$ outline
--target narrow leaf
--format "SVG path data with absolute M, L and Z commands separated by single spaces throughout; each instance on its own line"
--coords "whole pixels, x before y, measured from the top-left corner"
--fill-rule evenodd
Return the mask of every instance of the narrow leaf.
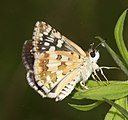
M 115 28 L 114 33 L 116 42 L 119 50 L 122 56 L 127 64 L 128 66 L 128 52 L 123 39 L 123 31 L 124 21 L 126 16 L 127 10 L 125 10 L 120 17 L 117 22 Z
M 69 103 L 70 106 L 78 110 L 84 111 L 88 111 L 98 106 L 104 102 L 102 101 L 97 101 L 97 102 L 87 105 L 79 105 L 71 104 Z
M 110 54 L 114 60 L 124 73 L 128 76 L 128 70 L 126 66 L 124 64 L 120 59 L 117 54 L 113 51 L 105 41 L 105 40 L 98 36 L 94 37 L 98 39 L 103 43 L 103 45 L 107 50 Z
M 128 118 L 128 111 L 126 109 L 128 106 L 127 102 L 127 98 L 125 97 L 126 98 L 122 98 L 120 99 L 115 101 L 115 104 L 114 102 L 109 100 L 105 98 L 104 99 L 105 101 L 111 105 L 112 105 L 112 107 L 109 111 L 105 118 L 105 120 L 118 120 L 116 119 L 121 120 L 127 120 Z

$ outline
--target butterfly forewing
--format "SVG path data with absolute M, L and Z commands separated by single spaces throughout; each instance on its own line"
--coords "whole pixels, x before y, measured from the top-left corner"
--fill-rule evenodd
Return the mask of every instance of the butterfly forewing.
M 79 53 L 80 54 L 86 55 L 85 54 L 85 53 L 81 48 L 71 41 L 64 36 L 62 35 L 56 30 L 49 25 L 44 22 L 37 22 L 33 33 L 33 47 L 34 45 L 33 49 L 37 55 L 37 53 L 40 53 L 46 51 L 74 51 Z

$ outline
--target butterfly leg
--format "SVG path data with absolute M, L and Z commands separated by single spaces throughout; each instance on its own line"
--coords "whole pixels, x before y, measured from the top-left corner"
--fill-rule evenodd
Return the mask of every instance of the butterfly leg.
M 99 67 L 100 73 L 101 71 L 101 74 L 105 79 L 108 83 L 108 80 L 103 71 L 103 69 L 120 69 L 116 67 L 111 67 L 101 66 L 103 67 Z
M 90 89 L 85 85 L 85 83 L 87 80 L 88 76 L 84 75 L 86 74 L 81 71 L 82 79 L 84 80 L 80 81 L 81 88 L 82 87 L 86 89 Z
M 94 80 L 98 81 L 98 80 L 101 81 L 102 81 L 98 75 L 97 76 L 96 70 L 99 71 L 100 69 L 101 74 L 105 79 L 107 82 L 108 80 L 104 74 L 102 70 L 102 69 L 99 68 L 95 70 L 92 74 L 93 75 L 91 75 Z M 99 81 L 98 83 L 100 85 Z M 106 85 L 106 84 L 105 83 L 105 85 Z
M 97 75 L 96 71 L 99 71 L 100 69 L 100 67 L 95 63 L 93 63 L 92 66 L 92 75 L 93 79 L 101 81 L 100 77 Z
M 92 75 L 91 75 L 93 79 L 97 81 L 97 79 L 93 73 Z
M 107 82 L 108 80 L 103 71 L 103 68 L 101 66 L 99 69 L 101 74 L 105 79 Z
M 99 67 L 97 70 L 96 68 L 93 72 L 92 76 L 95 80 L 99 79 L 97 80 L 102 81 L 98 75 L 97 76 L 96 70 L 99 71 Z M 95 78 L 95 76 L 96 76 L 96 77 Z
M 85 84 L 85 82 L 83 81 L 81 81 L 80 84 L 83 88 L 88 89 L 89 89 Z

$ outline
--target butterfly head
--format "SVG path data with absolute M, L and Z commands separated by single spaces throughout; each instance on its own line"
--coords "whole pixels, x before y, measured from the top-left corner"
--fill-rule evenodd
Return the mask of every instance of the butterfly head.
M 91 61 L 95 63 L 97 62 L 100 56 L 99 51 L 98 50 L 93 48 L 94 44 L 93 42 L 91 45 L 90 43 L 90 47 L 91 47 L 88 52 L 89 56 Z

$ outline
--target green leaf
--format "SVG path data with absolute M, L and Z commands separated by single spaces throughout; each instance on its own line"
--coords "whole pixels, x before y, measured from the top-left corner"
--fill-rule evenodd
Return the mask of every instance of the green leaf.
M 123 31 L 124 21 L 126 16 L 127 10 L 125 10 L 120 17 L 117 22 L 115 28 L 114 33 L 116 42 L 119 50 L 122 56 L 127 64 L 128 66 L 128 52 L 123 39 Z
M 122 98 L 120 99 L 115 101 L 115 104 L 114 102 L 107 99 L 104 99 L 105 101 L 111 105 L 112 105 L 112 106 L 107 114 L 105 118 L 105 120 L 127 120 L 128 118 L 128 111 L 125 110 L 128 110 L 128 104 L 127 97 L 124 98 Z
M 82 99 L 87 98 L 85 99 L 99 100 L 103 100 L 103 98 L 106 98 L 112 100 L 118 99 L 128 95 L 128 82 L 115 82 L 117 83 L 112 83 L 105 86 L 99 86 L 91 88 L 90 88 L 87 90 L 82 90 L 75 93 L 73 97 L 75 99 Z
M 100 86 L 103 85 L 101 86 L 108 84 L 108 82 L 106 81 L 98 81 L 92 80 L 88 80 L 86 84 L 86 86 L 90 88 L 97 87 L 100 85 Z M 83 90 L 83 89 L 80 89 L 84 87 L 81 87 L 80 83 L 79 85 L 76 85 L 78 86 L 74 88 L 78 91 L 83 91 Z M 110 80 L 109 82 L 111 82 Z M 84 91 L 86 90 L 84 89 L 84 90 Z M 113 81 L 112 80 L 112 82 L 113 82 Z
M 102 101 L 97 101 L 97 102 L 87 105 L 79 105 L 71 104 L 69 103 L 70 106 L 78 110 L 84 111 L 88 111 L 98 106 L 104 102 Z
M 98 39 L 102 42 L 103 45 L 107 50 L 110 54 L 114 60 L 124 73 L 128 76 L 128 70 L 126 66 L 124 64 L 120 59 L 117 54 L 113 51 L 105 41 L 105 40 L 98 36 L 94 37 Z

